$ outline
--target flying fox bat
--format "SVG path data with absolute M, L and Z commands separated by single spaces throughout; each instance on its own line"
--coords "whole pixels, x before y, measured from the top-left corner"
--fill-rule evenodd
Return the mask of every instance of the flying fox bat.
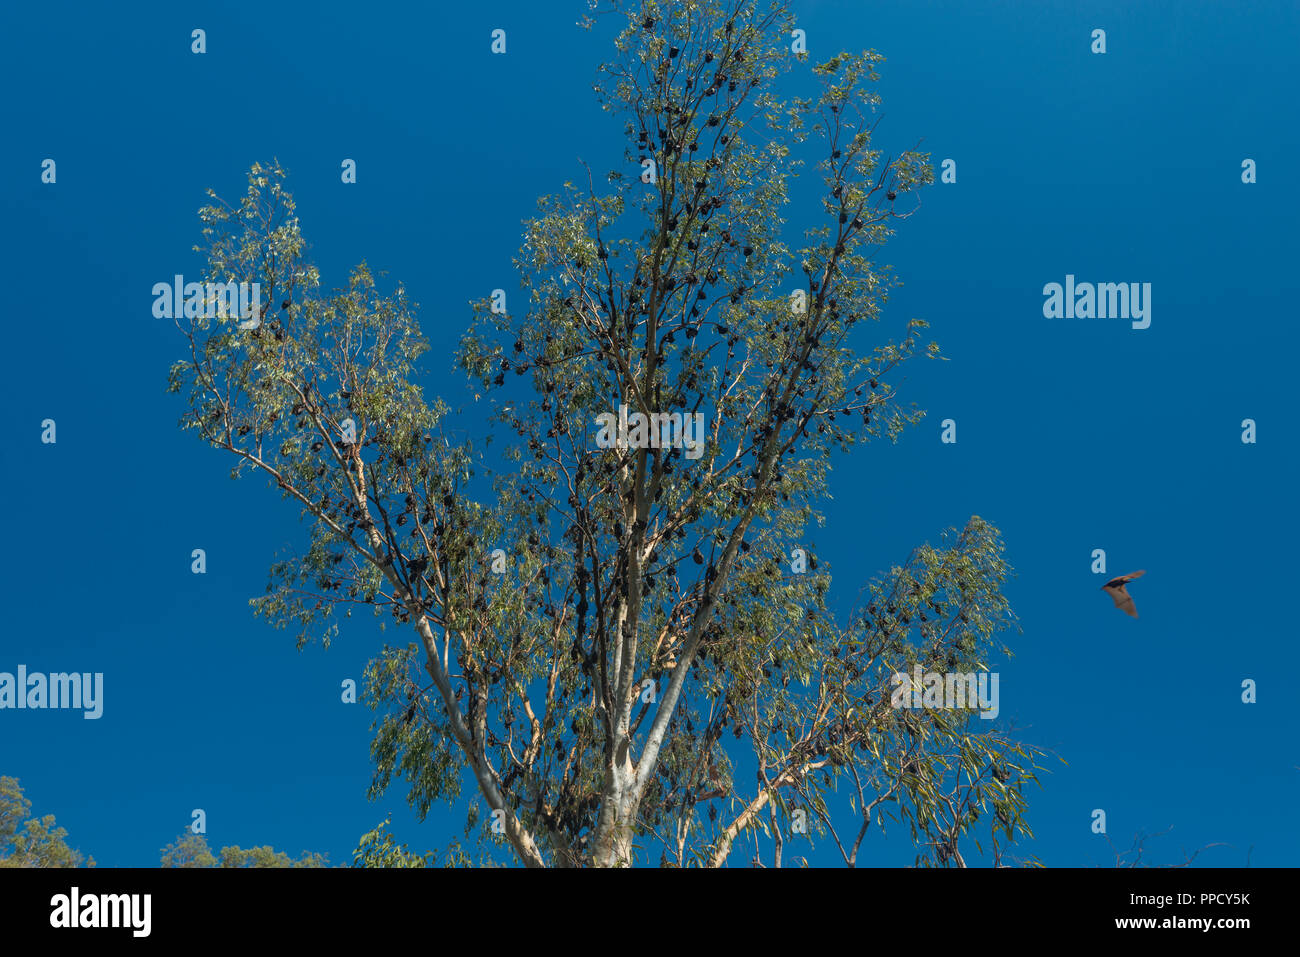
M 1112 598 L 1116 607 L 1122 609 L 1125 613 L 1134 618 L 1138 617 L 1133 599 L 1126 589 L 1126 584 L 1140 577 L 1145 574 L 1145 570 L 1140 570 L 1136 572 L 1116 577 L 1105 583 L 1102 587 Z

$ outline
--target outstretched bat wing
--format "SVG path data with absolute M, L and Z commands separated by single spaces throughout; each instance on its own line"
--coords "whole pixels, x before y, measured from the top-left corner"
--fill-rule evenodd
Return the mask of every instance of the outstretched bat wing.
M 1113 599 L 1115 606 L 1134 618 L 1138 617 L 1133 598 L 1128 592 L 1122 580 L 1118 585 L 1113 586 L 1109 584 L 1103 587 Z
M 1106 583 L 1104 587 L 1108 588 L 1117 587 L 1122 587 L 1125 583 L 1130 582 L 1144 575 L 1146 570 L 1140 570 L 1135 572 L 1115 577 Z

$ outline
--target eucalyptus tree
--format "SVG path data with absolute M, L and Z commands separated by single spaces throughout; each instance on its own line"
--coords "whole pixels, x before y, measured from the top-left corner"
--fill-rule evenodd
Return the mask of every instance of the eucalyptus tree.
M 329 867 L 327 855 L 305 852 L 297 860 L 269 846 L 256 847 L 245 849 L 235 846 L 222 847 L 215 855 L 202 834 L 184 833 L 163 849 L 159 867 L 166 868 L 320 868 Z
M 274 564 L 258 613 L 328 641 L 342 619 L 362 607 L 412 629 L 414 641 L 381 650 L 366 672 L 376 719 L 374 794 L 401 777 L 421 815 L 472 781 L 492 827 L 523 865 L 723 865 L 748 840 L 754 862 L 780 865 L 792 841 L 822 835 L 853 865 L 874 822 L 906 825 L 921 863 L 963 864 L 961 841 L 989 840 L 995 860 L 1027 829 L 1023 792 L 1038 754 L 974 717 L 974 709 L 900 709 L 890 700 L 898 672 L 984 672 L 1014 618 L 1001 590 L 1008 571 L 997 530 L 976 516 L 864 586 L 854 601 L 831 602 L 829 570 L 811 547 L 833 462 L 856 445 L 891 441 L 922 415 L 894 387 L 902 363 L 939 353 L 916 319 L 869 344 L 895 279 L 875 258 L 933 176 L 925 155 L 913 149 L 890 158 L 874 147 L 878 53 L 844 53 L 810 69 L 816 96 L 779 98 L 786 72 L 808 58 L 791 53 L 792 18 L 782 2 L 690 0 L 606 8 L 619 33 L 596 87 L 604 107 L 625 121 L 622 168 L 541 200 L 518 254 L 522 308 L 480 301 L 456 353 L 505 446 L 477 447 L 444 401 L 426 394 L 417 374 L 427 344 L 403 287 L 384 294 L 363 264 L 342 289 L 326 292 L 307 254 L 281 167 L 254 165 L 243 198 L 202 209 L 208 281 L 261 283 L 261 322 L 191 316 L 178 320 L 190 350 L 172 369 L 171 387 L 187 399 L 182 425 L 234 458 L 234 473 L 260 472 L 302 511 L 311 531 L 300 554 Z M 791 182 L 810 161 L 820 194 L 815 224 L 794 241 L 785 235 Z
M 96 866 L 93 857 L 88 858 L 67 843 L 67 829 L 57 826 L 54 814 L 35 817 L 31 814 L 31 802 L 24 794 L 18 779 L 8 776 L 0 776 L 0 868 L 75 868 Z

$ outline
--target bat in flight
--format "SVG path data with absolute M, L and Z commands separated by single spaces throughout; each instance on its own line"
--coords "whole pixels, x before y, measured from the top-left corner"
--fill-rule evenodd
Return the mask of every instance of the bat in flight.
M 1146 574 L 1144 569 L 1139 571 L 1116 577 L 1105 583 L 1102 587 L 1112 598 L 1116 607 L 1122 609 L 1125 613 L 1134 618 L 1138 617 L 1133 599 L 1126 588 L 1126 584 Z

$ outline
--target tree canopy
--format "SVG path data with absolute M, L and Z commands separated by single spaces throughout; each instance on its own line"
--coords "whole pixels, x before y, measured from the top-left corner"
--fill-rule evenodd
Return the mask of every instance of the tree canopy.
M 186 833 L 164 849 L 159 865 L 164 868 L 273 868 L 328 867 L 327 855 L 306 853 L 295 859 L 268 846 L 243 849 L 237 846 L 224 847 L 214 856 L 202 834 Z
M 912 837 L 918 864 L 963 865 L 966 844 L 1002 860 L 1009 845 L 1030 832 L 1023 813 L 1038 754 L 967 707 L 914 710 L 890 702 L 897 673 L 987 673 L 1016 620 L 1001 590 L 1010 572 L 997 528 L 975 515 L 918 547 L 847 599 L 832 600 L 830 570 L 814 549 L 833 461 L 861 445 L 888 444 L 924 414 L 895 387 L 905 362 L 940 355 L 920 319 L 886 323 L 883 311 L 896 278 L 877 256 L 933 177 L 926 153 L 875 149 L 879 53 L 843 53 L 813 68 L 817 96 L 781 98 L 781 78 L 792 65 L 790 12 L 782 2 L 613 3 L 619 34 L 596 87 L 603 106 L 625 122 L 623 165 L 540 200 L 514 263 L 522 284 L 508 310 L 496 296 L 477 302 L 456 354 L 490 413 L 491 447 L 419 381 L 427 340 L 403 285 L 384 293 L 367 265 L 356 266 L 343 289 L 327 290 L 311 261 L 281 165 L 253 165 L 244 196 L 201 209 L 207 282 L 259 282 L 264 304 L 258 323 L 191 310 L 176 320 L 189 345 L 169 384 L 187 403 L 180 424 L 232 458 L 234 475 L 262 473 L 310 526 L 302 551 L 272 565 L 267 593 L 252 601 L 258 615 L 326 643 L 358 608 L 410 629 L 412 641 L 383 647 L 367 669 L 367 699 L 376 712 L 373 795 L 402 779 L 419 814 L 472 786 L 482 798 L 482 821 L 525 866 L 725 865 L 743 837 L 753 862 L 778 865 L 802 823 L 856 865 L 871 827 L 898 821 Z M 818 223 L 792 238 L 786 227 L 791 181 L 810 161 L 820 193 Z M 380 832 L 368 836 L 374 863 L 423 862 Z M 609 416 L 643 423 L 599 435 Z
M 17 778 L 0 775 L 0 867 L 50 868 L 95 867 L 94 859 L 85 857 L 67 844 L 67 829 L 56 826 L 55 815 L 49 815 L 37 818 L 31 816 L 31 801 L 26 798 Z

